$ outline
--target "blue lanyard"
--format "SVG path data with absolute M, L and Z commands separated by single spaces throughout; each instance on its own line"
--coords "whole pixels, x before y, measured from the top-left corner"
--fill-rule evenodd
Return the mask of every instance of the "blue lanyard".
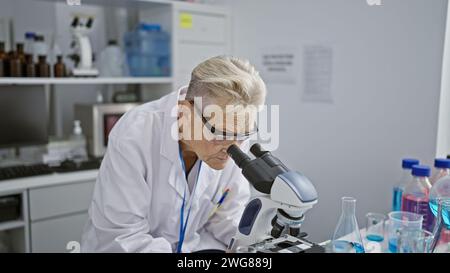
M 179 236 L 179 240 L 177 248 L 177 253 L 181 253 L 186 231 L 190 214 L 192 205 L 192 199 L 195 193 L 195 191 L 200 173 L 201 166 L 202 164 L 202 160 L 201 162 L 200 160 L 197 174 L 196 179 L 190 200 L 191 200 L 187 216 L 185 222 L 184 219 L 185 202 L 187 182 L 186 180 L 185 187 L 183 197 L 183 202 L 181 207 L 180 216 L 180 225 Z M 182 155 L 181 147 L 180 145 L 179 150 L 180 160 L 182 165 L 183 171 L 183 175 L 187 174 L 186 173 L 186 169 Z

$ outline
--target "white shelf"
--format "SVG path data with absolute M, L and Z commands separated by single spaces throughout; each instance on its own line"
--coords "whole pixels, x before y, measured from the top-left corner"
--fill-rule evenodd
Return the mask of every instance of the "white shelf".
M 63 85 L 93 84 L 171 84 L 174 80 L 170 77 L 133 77 L 111 78 L 104 77 L 90 78 L 76 78 L 72 77 L 68 78 L 20 78 L 7 77 L 3 78 L 0 78 L 0 85 L 45 85 L 49 84 L 56 85 L 60 84 Z
M 17 220 L 15 221 L 9 221 L 2 223 L 0 223 L 0 231 L 9 230 L 18 228 L 23 227 L 25 226 L 25 222 L 22 220 Z

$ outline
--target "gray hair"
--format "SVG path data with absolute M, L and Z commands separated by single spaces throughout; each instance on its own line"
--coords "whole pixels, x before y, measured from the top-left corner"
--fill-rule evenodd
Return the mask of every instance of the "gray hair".
M 223 103 L 231 105 L 241 105 L 245 106 L 250 105 L 259 106 L 265 103 L 266 87 L 258 72 L 253 65 L 250 64 L 248 60 L 225 56 L 217 56 L 206 60 L 196 66 L 192 73 L 186 97 L 187 100 L 192 100 L 196 97 L 202 97 L 206 104 L 217 103 Z

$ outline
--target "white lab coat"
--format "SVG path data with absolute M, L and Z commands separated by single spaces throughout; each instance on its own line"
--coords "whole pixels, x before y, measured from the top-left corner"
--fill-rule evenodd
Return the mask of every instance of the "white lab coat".
M 178 141 L 171 136 L 171 128 L 178 118 L 172 112 L 179 99 L 180 93 L 185 93 L 185 87 L 158 100 L 141 105 L 126 113 L 115 126 L 110 134 L 107 151 L 100 168 L 89 212 L 89 218 L 83 233 L 81 247 L 83 252 L 175 252 L 179 238 L 180 213 L 186 182 L 180 160 Z M 234 235 L 245 205 L 249 197 L 249 184 L 242 175 L 239 169 L 230 158 L 225 168 L 219 171 L 213 169 L 204 163 L 200 171 L 182 251 L 189 252 L 205 249 L 224 249 Z M 208 217 L 225 188 L 229 188 L 230 192 L 221 207 L 212 217 Z M 186 187 L 186 203 L 190 198 L 189 189 Z M 248 143 L 243 143 L 243 149 L 248 150 Z

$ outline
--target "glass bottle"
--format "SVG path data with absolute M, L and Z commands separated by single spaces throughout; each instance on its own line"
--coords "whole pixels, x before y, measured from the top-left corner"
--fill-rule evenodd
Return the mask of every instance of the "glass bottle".
M 5 65 L 4 63 L 6 59 L 5 47 L 5 43 L 1 41 L 0 42 L 0 77 L 4 77 L 6 76 Z
M 434 219 L 429 206 L 429 196 L 431 188 L 431 185 L 428 179 L 431 171 L 430 167 L 423 165 L 413 165 L 412 172 L 413 178 L 412 182 L 407 185 L 404 191 L 402 199 L 402 211 L 410 212 L 419 214 L 423 216 L 423 229 L 428 231 L 432 231 Z
M 436 171 L 430 179 L 431 186 L 432 185 L 433 185 L 442 177 L 450 175 L 450 159 L 438 158 L 436 160 L 435 158 L 434 166 Z
M 27 77 L 35 77 L 36 75 L 36 70 L 35 65 L 33 61 L 33 55 L 31 54 L 26 54 L 25 58 L 24 71 L 24 76 Z
M 363 253 L 365 252 L 360 232 L 356 218 L 355 212 L 356 204 L 356 199 L 352 197 L 342 197 L 342 212 L 339 220 L 334 232 L 331 243 L 332 245 L 332 251 L 336 253 Z
M 9 68 L 10 76 L 13 77 L 22 77 L 24 73 L 23 72 L 23 66 L 25 62 L 24 47 L 23 43 L 17 43 L 16 47 L 16 51 L 13 52 L 9 60 Z
M 398 183 L 394 186 L 393 190 L 393 194 L 392 211 L 400 211 L 401 209 L 402 194 L 406 186 L 412 179 L 411 171 L 412 167 L 412 166 L 417 165 L 419 164 L 419 160 L 410 158 L 406 158 L 402 160 L 402 175 Z
M 39 77 L 50 77 L 50 67 L 48 63 L 46 61 L 46 56 L 44 55 L 39 55 L 38 59 L 38 63 L 35 65 L 36 71 L 36 76 Z
M 60 55 L 57 56 L 57 61 L 54 65 L 54 77 L 66 77 L 66 68 L 64 62 L 63 64 L 62 56 Z

